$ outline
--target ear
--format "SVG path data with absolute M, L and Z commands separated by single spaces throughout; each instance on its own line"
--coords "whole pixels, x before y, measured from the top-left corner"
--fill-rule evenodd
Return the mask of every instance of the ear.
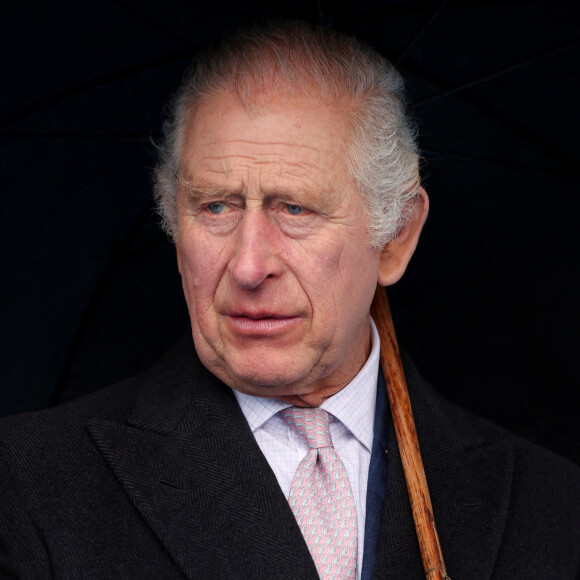
M 426 192 L 421 186 L 417 192 L 417 197 L 415 201 L 416 207 L 410 219 L 401 230 L 398 236 L 386 245 L 381 252 L 379 266 L 378 284 L 381 286 L 388 286 L 394 284 L 402 277 L 413 254 L 417 245 L 421 231 L 427 217 L 429 206 L 429 200 Z

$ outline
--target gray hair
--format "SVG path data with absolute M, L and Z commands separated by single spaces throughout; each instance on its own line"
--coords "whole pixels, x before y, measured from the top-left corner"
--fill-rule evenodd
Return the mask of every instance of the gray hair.
M 348 168 L 366 204 L 369 243 L 375 247 L 382 247 L 396 236 L 414 211 L 417 190 L 420 184 L 418 148 L 415 141 L 416 131 L 405 114 L 404 85 L 401 76 L 385 58 L 356 39 L 331 30 L 298 22 L 286 22 L 257 29 L 240 30 L 222 40 L 219 44 L 200 54 L 170 103 L 169 115 L 163 126 L 163 140 L 159 146 L 159 159 L 155 172 L 155 198 L 164 229 L 174 241 L 178 236 L 177 211 L 177 195 L 181 152 L 187 115 L 193 106 L 219 94 L 234 92 L 248 109 L 269 91 L 299 94 L 350 102 Z

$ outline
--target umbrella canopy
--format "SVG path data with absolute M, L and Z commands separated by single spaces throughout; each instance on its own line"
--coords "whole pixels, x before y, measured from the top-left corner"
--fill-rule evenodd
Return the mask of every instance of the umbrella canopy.
M 424 183 L 431 197 L 431 212 L 418 251 L 404 279 L 389 292 L 400 343 L 411 353 L 424 375 L 447 397 L 521 434 L 580 461 L 576 413 L 580 373 L 578 287 L 578 89 L 580 4 L 576 2 L 390 1 L 213 2 L 153 1 L 72 2 L 67 0 L 12 5 L 2 20 L 2 91 L 0 95 L 0 169 L 2 177 L 0 318 L 2 327 L 0 413 L 5 414 L 41 408 L 76 397 L 146 369 L 154 359 L 190 329 L 172 247 L 161 232 L 151 206 L 151 174 L 161 123 L 160 111 L 199 48 L 238 25 L 266 18 L 302 18 L 356 34 L 396 63 L 406 79 L 411 111 L 419 127 Z

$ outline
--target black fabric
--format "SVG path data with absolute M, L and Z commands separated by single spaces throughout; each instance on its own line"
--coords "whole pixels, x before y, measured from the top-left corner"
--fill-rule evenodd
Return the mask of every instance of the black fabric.
M 0 463 L 0 576 L 25 579 L 52 578 L 317 578 L 316 570 L 291 511 L 270 468 L 250 432 L 229 389 L 202 368 L 190 340 L 182 344 L 150 372 L 67 405 L 36 413 L 3 419 L 0 423 L 1 458 Z M 580 469 L 567 461 L 516 438 L 444 401 L 421 379 L 408 359 L 404 362 L 435 513 L 449 574 L 453 579 L 574 578 L 579 569 Z M 388 437 L 388 474 L 385 503 L 374 578 L 424 578 L 392 425 Z

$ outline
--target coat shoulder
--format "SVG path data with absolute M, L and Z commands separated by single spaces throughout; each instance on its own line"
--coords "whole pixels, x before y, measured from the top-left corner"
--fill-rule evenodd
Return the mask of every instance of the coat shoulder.
M 501 546 L 495 567 L 502 571 L 501 578 L 520 578 L 525 571 L 527 577 L 550 578 L 580 578 L 580 468 L 570 461 L 520 438 L 514 436 L 514 464 L 508 514 Z
M 449 573 L 452 578 L 465 577 L 476 579 L 553 578 L 563 579 L 580 578 L 580 468 L 570 461 L 523 439 L 445 399 L 422 378 L 408 356 L 403 356 L 403 362 L 437 525 Z
M 0 577 L 29 579 L 59 577 L 82 578 L 169 578 L 184 577 L 160 543 L 154 540 L 150 529 L 143 525 L 140 514 L 127 499 L 125 492 L 96 445 L 91 428 L 94 424 L 111 425 L 120 430 L 128 428 L 139 405 L 158 408 L 158 401 L 164 392 L 173 402 L 174 409 L 188 398 L 182 392 L 191 390 L 192 376 L 186 368 L 198 364 L 191 361 L 192 348 L 178 348 L 180 364 L 175 363 L 175 352 L 171 352 L 148 372 L 68 403 L 47 410 L 8 417 L 0 419 L 0 521 Z M 154 431 L 150 437 L 160 437 Z
M 25 460 L 25 452 L 53 445 L 61 440 L 70 438 L 86 430 L 86 425 L 95 419 L 105 419 L 117 422 L 124 422 L 129 419 L 138 403 L 145 401 L 152 406 L 156 406 L 155 397 L 178 398 L 177 390 L 183 390 L 183 382 L 200 373 L 201 365 L 195 353 L 192 340 L 188 337 L 171 349 L 147 371 L 77 399 L 48 409 L 0 418 L 0 449 L 14 449 L 14 456 Z

